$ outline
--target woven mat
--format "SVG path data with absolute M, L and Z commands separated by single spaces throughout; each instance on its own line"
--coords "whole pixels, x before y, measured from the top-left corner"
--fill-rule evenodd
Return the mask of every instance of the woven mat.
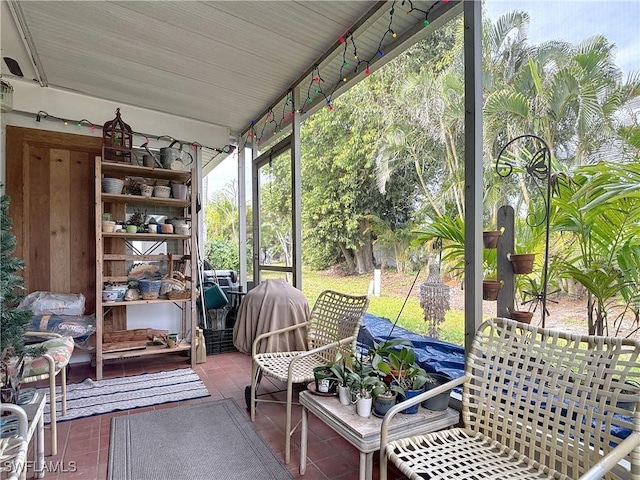
M 173 480 L 178 479 L 201 480 L 270 480 L 288 480 L 293 478 L 288 470 L 278 459 L 255 431 L 245 412 L 241 410 L 232 398 L 215 401 L 116 417 L 112 418 L 108 471 L 108 480 Z
M 184 368 L 175 370 L 129 376 L 97 381 L 86 379 L 80 383 L 67 385 L 67 415 L 60 416 L 60 386 L 57 387 L 58 411 L 57 421 L 61 422 L 79 418 L 122 410 L 126 410 L 205 397 L 210 395 L 205 385 L 196 373 L 190 368 Z M 45 407 L 45 423 L 49 423 L 49 387 L 37 389 L 47 396 L 47 403 Z

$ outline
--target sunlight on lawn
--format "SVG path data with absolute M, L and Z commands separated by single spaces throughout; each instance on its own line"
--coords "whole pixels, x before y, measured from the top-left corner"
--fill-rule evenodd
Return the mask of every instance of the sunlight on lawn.
M 370 282 L 373 278 L 373 274 L 354 276 L 339 276 L 326 273 L 307 270 L 303 270 L 303 292 L 312 306 L 321 292 L 328 289 L 350 294 L 364 294 L 368 293 Z M 385 285 L 386 277 L 383 272 L 382 281 L 382 295 L 378 297 L 370 297 L 370 303 L 368 313 L 388 319 L 392 322 L 398 317 L 407 293 L 409 292 L 414 276 L 410 275 L 403 276 L 400 288 L 395 284 L 396 290 L 403 293 L 388 293 L 392 290 Z M 425 335 L 428 330 L 428 325 L 423 319 L 423 313 L 419 303 L 419 283 L 417 282 L 398 320 L 398 325 L 416 333 Z M 439 339 L 460 345 L 464 345 L 464 312 L 459 310 L 450 310 L 445 317 L 445 321 L 440 327 L 441 335 Z

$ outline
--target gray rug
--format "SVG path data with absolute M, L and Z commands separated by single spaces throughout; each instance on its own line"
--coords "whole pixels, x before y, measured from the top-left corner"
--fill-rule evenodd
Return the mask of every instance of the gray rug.
M 241 411 L 233 398 L 216 401 L 116 417 L 112 418 L 109 451 L 108 480 L 173 480 L 177 479 L 202 480 L 260 480 L 277 479 L 288 480 L 293 478 L 287 469 L 272 452 L 253 428 L 245 412 Z

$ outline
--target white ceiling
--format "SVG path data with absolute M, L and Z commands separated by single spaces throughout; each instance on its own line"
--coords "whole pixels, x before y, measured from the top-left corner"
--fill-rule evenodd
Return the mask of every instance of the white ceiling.
M 353 32 L 360 59 L 371 60 L 372 71 L 462 9 L 453 1 L 293 1 L 9 1 L 2 1 L 2 56 L 16 58 L 26 78 L 32 78 L 43 86 L 68 90 L 107 100 L 124 103 L 223 126 L 236 134 L 246 131 L 252 120 L 260 120 L 271 108 L 278 113 L 290 88 L 300 85 L 305 97 L 314 65 L 319 63 L 326 93 L 335 90 L 334 97 L 349 86 L 342 85 L 340 68 L 343 62 L 344 46 L 337 40 L 348 32 Z M 386 54 L 382 59 L 376 54 L 381 39 L 389 27 L 390 11 L 395 2 L 392 30 L 398 34 L 397 38 L 385 37 L 383 47 Z M 361 76 L 363 68 L 356 75 L 351 64 L 345 71 L 351 84 Z M 325 99 L 314 95 L 308 109 L 326 104 Z M 423 28 L 424 14 L 431 6 L 429 28 Z M 2 61 L 2 75 L 9 79 L 13 76 Z M 349 49 L 347 59 L 354 58 Z M 411 5 L 415 10 L 407 15 Z

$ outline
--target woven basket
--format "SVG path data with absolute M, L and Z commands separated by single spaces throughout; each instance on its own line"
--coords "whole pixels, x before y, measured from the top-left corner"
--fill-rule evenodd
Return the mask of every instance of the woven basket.
M 188 299 L 192 298 L 191 297 L 191 291 L 190 289 L 183 291 L 178 291 L 172 290 L 168 292 L 167 293 L 167 298 L 171 300 Z

